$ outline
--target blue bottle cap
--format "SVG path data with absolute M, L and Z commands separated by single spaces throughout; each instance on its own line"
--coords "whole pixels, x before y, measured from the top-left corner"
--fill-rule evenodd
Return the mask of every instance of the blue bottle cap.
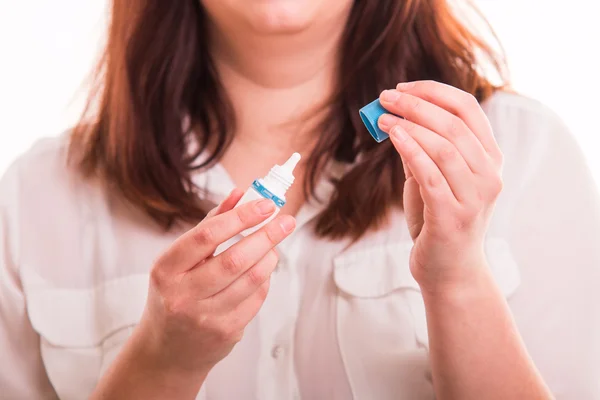
M 360 109 L 359 113 L 362 120 L 372 137 L 379 143 L 390 137 L 378 127 L 378 120 L 381 115 L 388 112 L 381 105 L 378 98 L 372 102 Z

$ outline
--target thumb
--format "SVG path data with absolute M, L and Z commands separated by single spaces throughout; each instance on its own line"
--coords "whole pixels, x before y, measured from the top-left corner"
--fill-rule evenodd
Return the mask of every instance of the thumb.
M 401 157 L 402 164 L 405 176 L 406 181 L 407 180 L 411 177 L 413 176 L 412 172 L 410 169 Z
M 411 177 L 407 179 L 404 185 L 403 201 L 405 217 L 409 232 L 413 241 L 418 237 L 422 229 L 424 222 L 424 203 L 420 191 L 420 187 L 414 177 Z

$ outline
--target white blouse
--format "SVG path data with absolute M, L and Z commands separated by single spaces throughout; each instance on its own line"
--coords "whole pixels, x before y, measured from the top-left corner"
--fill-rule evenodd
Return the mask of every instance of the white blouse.
M 43 140 L 15 162 L 0 183 L 0 399 L 86 399 L 137 324 L 145 304 L 149 272 L 154 260 L 181 232 L 164 233 L 121 202 L 78 178 L 65 165 L 66 137 Z M 297 230 L 279 246 L 280 263 L 272 278 L 270 294 L 260 313 L 232 353 L 211 371 L 197 399 L 329 399 L 414 399 L 434 399 L 428 355 L 428 340 L 424 306 L 419 287 L 409 272 L 408 259 L 412 244 L 401 212 L 393 214 L 389 227 L 368 235 L 347 249 L 347 241 L 331 242 L 313 236 L 314 218 L 323 207 L 309 203 L 299 212 Z M 535 101 L 513 94 L 499 93 L 483 104 L 505 156 L 504 187 L 489 230 L 486 247 L 490 267 L 510 306 L 528 350 L 557 399 L 600 400 L 600 212 L 598 194 L 579 148 L 565 126 L 553 113 Z M 218 201 L 234 187 L 222 166 L 195 175 L 196 184 L 208 190 L 212 201 Z M 326 196 L 331 187 L 325 179 L 317 189 Z

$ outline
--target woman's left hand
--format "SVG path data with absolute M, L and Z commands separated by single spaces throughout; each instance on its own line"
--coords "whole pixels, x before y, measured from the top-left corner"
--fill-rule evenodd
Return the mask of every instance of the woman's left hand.
M 461 287 L 486 273 L 487 267 L 483 248 L 484 238 L 496 199 L 502 188 L 501 172 L 502 164 L 502 155 L 494 137 L 488 120 L 475 97 L 451 86 L 432 81 L 421 81 L 401 84 L 394 90 L 385 90 L 380 97 L 381 105 L 391 113 L 403 116 L 405 120 L 387 113 L 378 119 L 380 128 L 389 134 L 392 142 L 402 158 L 406 176 L 404 192 L 404 210 L 411 235 L 415 243 L 410 260 L 411 272 L 424 291 L 435 292 Z

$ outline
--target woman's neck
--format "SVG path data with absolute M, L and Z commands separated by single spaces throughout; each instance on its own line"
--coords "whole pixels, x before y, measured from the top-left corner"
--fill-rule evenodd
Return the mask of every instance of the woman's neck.
M 311 112 L 326 101 L 334 89 L 337 70 L 338 53 L 348 11 L 345 15 L 338 15 L 339 20 L 320 21 L 299 32 L 276 35 L 266 35 L 244 30 L 236 26 L 231 26 L 221 30 L 214 27 L 211 32 L 213 57 L 221 80 L 234 107 L 236 115 L 236 130 L 234 139 L 221 161 L 236 186 L 242 188 L 248 187 L 254 179 L 265 175 L 273 165 L 282 163 L 294 152 L 300 152 L 305 160 L 308 156 L 317 134 L 315 118 L 308 118 Z M 294 171 L 296 182 L 286 194 L 286 213 L 295 215 L 305 200 L 303 189 L 305 170 L 305 163 L 301 161 Z
M 301 31 L 293 33 L 267 35 L 236 27 L 225 29 L 212 28 L 212 54 L 221 79 L 236 112 L 236 129 L 234 142 L 256 156 L 260 154 L 273 159 L 273 151 L 288 155 L 295 151 L 307 150 L 315 137 L 314 121 L 307 117 L 311 111 L 327 100 L 334 88 L 337 69 L 338 51 L 347 15 L 339 15 L 339 21 L 320 21 Z

